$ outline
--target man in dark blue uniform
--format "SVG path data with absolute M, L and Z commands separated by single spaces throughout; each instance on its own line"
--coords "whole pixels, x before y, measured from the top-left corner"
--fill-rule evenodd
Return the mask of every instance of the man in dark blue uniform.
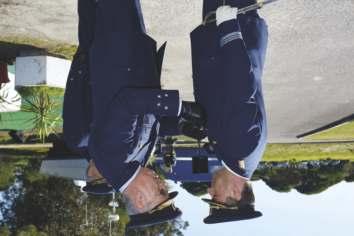
M 88 172 L 92 180 L 102 179 L 110 184 L 115 191 L 122 193 L 126 203 L 128 214 L 132 216 L 133 225 L 153 223 L 153 212 L 157 214 L 157 222 L 160 218 L 169 219 L 177 216 L 182 213 L 169 202 L 176 194 L 167 192 L 167 185 L 153 171 L 145 167 L 160 131 L 165 126 L 160 121 L 171 118 L 176 120 L 177 116 L 183 122 L 203 120 L 202 109 L 194 103 L 181 102 L 178 90 L 161 90 L 160 81 L 161 68 L 165 45 L 157 51 L 156 42 L 146 34 L 139 1 L 125 0 L 79 0 L 79 36 L 80 46 L 74 59 L 68 81 L 64 106 L 64 136 L 66 141 L 71 148 L 85 153 L 89 156 L 90 164 Z
M 88 158 L 87 151 L 84 145 L 79 145 L 89 134 L 90 125 L 92 121 L 91 93 L 89 83 L 90 83 L 89 68 L 89 51 L 93 40 L 94 32 L 95 19 L 96 1 L 92 0 L 79 0 L 78 4 L 79 26 L 78 30 L 79 42 L 79 46 L 73 60 L 66 85 L 63 114 L 63 133 L 66 144 L 71 150 L 79 153 Z
M 267 45 L 268 32 L 265 21 L 259 17 L 256 10 L 237 17 L 237 9 L 253 4 L 254 0 L 232 0 L 224 1 L 227 5 L 221 6 L 223 1 L 209 0 L 204 0 L 204 18 L 208 13 L 216 10 L 216 23 L 207 23 L 198 27 L 191 33 L 194 89 L 196 101 L 205 108 L 208 117 L 207 126 L 209 138 L 218 158 L 222 161 L 224 167 L 214 173 L 211 186 L 209 190 L 212 200 L 207 200 L 211 208 L 211 215 L 205 219 L 205 223 L 214 223 L 252 218 L 260 216 L 260 212 L 254 211 L 254 196 L 249 181 L 264 153 L 267 137 L 266 115 L 263 101 L 261 80 Z

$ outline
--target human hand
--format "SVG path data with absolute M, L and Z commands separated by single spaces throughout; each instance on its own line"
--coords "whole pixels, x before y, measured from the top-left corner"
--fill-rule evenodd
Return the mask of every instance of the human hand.
M 247 180 L 232 173 L 224 167 L 223 167 L 213 173 L 212 181 L 211 186 L 208 190 L 208 192 L 212 198 L 214 200 L 221 203 L 225 203 L 229 205 L 233 205 L 232 201 L 237 202 L 242 198 L 242 193 L 247 181 Z
M 237 19 L 238 9 L 239 8 L 228 6 L 220 6 L 216 11 L 216 22 L 217 26 L 218 26 L 224 22 L 229 20 L 236 19 Z

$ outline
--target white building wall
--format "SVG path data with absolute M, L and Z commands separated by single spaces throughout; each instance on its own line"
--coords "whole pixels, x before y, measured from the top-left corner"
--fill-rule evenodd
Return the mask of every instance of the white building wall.
M 29 56 L 27 57 L 16 57 L 16 86 L 26 86 L 47 85 L 52 87 L 56 87 L 65 88 L 67 77 L 72 63 L 68 60 L 47 56 Z
M 41 85 L 46 84 L 46 57 L 44 56 L 30 56 L 28 57 L 17 57 L 16 59 L 15 70 L 15 85 L 18 86 L 28 86 Z
M 52 57 L 47 57 L 47 65 L 46 84 L 49 86 L 56 87 L 65 88 L 67 79 L 71 64 L 71 61 L 63 59 Z

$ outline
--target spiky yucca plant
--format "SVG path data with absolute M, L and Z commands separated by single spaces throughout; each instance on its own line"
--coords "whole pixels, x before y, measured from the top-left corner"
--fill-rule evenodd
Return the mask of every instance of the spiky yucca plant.
M 38 136 L 41 142 L 44 143 L 46 138 L 52 133 L 55 133 L 55 126 L 61 119 L 60 114 L 59 116 L 55 114 L 55 110 L 60 105 L 55 100 L 50 97 L 48 93 L 44 90 L 40 90 L 37 94 L 24 99 L 25 102 L 22 109 L 23 111 L 32 113 L 33 117 L 28 121 L 32 123 L 34 133 Z

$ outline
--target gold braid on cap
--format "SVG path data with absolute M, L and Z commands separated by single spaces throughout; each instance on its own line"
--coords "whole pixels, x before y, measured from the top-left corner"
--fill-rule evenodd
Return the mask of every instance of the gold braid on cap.
M 171 200 L 169 200 L 162 204 L 149 211 L 148 213 L 151 214 L 155 212 L 159 211 L 171 206 L 175 209 L 175 207 L 173 203 L 173 202 L 172 198 Z
M 237 210 L 240 208 L 237 205 L 233 206 L 228 206 L 224 204 L 220 203 L 212 202 L 210 204 L 210 208 L 213 209 L 226 209 Z

